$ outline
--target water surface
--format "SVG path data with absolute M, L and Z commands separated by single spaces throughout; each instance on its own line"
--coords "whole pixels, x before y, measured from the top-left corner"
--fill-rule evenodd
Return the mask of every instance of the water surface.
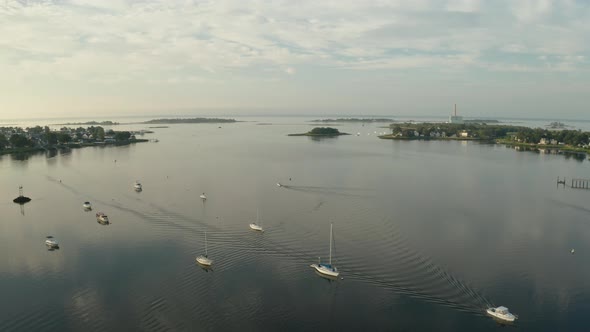
M 83 148 L 50 155 L 0 156 L 0 293 L 0 331 L 83 330 L 87 331 L 140 330 L 382 330 L 493 331 L 504 327 L 482 313 L 487 305 L 506 305 L 521 318 L 511 327 L 525 331 L 583 331 L 587 325 L 583 315 L 590 311 L 590 241 L 590 191 L 556 187 L 556 176 L 590 178 L 589 161 L 470 142 L 405 142 L 378 140 L 374 133 L 384 131 L 375 124 L 347 124 L 337 127 L 342 131 L 362 134 L 319 140 L 285 135 L 311 129 L 305 118 L 248 118 L 246 122 L 231 124 L 181 124 L 157 129 L 145 138 L 156 138 L 160 141 L 120 147 Z M 317 276 L 308 265 L 328 256 L 329 223 L 334 223 L 335 262 L 344 280 L 330 281 Z M 195 257 L 203 253 L 205 230 L 214 267 L 207 271 L 195 264 Z M 32 201 L 22 207 L 11 202 L 21 184 Z M 45 236 L 53 235 L 61 242 L 60 250 L 48 251 L 44 244 Z M 262 234 L 251 231 L 247 225 L 256 219 L 257 209 L 266 232 Z M 96 222 L 94 212 L 106 212 L 113 223 L 107 227 Z M 144 189 L 140 194 L 133 190 L 134 180 L 142 181 Z M 95 211 L 85 213 L 81 203 L 91 201 Z M 120 129 L 145 129 L 146 125 L 124 125 Z M 204 203 L 197 197 L 205 191 L 208 198 Z

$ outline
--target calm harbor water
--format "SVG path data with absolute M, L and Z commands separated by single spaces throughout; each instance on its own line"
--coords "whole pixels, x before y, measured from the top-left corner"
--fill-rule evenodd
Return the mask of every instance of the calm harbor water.
M 50 155 L 0 156 L 0 214 L 0 331 L 71 331 L 262 330 L 311 330 L 494 331 L 505 327 L 483 314 L 488 305 L 507 305 L 520 319 L 509 327 L 524 331 L 587 331 L 586 313 L 590 311 L 590 191 L 556 187 L 556 177 L 590 178 L 590 161 L 470 142 L 397 142 L 377 139 L 374 133 L 385 130 L 374 125 L 347 124 L 337 127 L 342 131 L 362 134 L 319 140 L 285 136 L 289 133 L 304 132 L 313 127 L 300 118 L 248 118 L 246 122 L 227 124 L 182 124 L 156 129 L 144 138 L 156 138 L 160 141 L 120 147 L 83 148 Z M 334 224 L 335 263 L 344 280 L 330 281 L 317 276 L 308 265 L 328 256 L 330 222 Z M 205 230 L 214 267 L 207 271 L 195 264 L 195 257 L 204 253 Z M 11 202 L 21 184 L 32 201 L 22 207 Z M 48 251 L 44 244 L 45 236 L 54 235 L 60 242 L 60 250 Z M 247 225 L 256 219 L 258 209 L 265 233 L 254 233 Z M 97 224 L 94 214 L 99 211 L 109 214 L 112 225 Z M 140 194 L 133 190 L 134 180 L 142 181 L 144 189 Z M 117 129 L 147 129 L 147 125 L 124 125 Z M 91 200 L 94 210 L 85 213 L 81 203 Z M 208 199 L 203 203 L 198 196 L 205 191 Z

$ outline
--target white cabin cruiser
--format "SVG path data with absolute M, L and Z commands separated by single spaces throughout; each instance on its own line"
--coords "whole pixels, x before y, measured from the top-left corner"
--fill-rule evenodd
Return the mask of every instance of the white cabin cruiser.
M 205 195 L 205 193 L 202 193 L 200 196 L 200 197 L 202 200 L 206 200 L 207 198 Z
M 493 308 L 488 308 L 486 311 L 488 314 L 499 319 L 507 321 L 512 322 L 518 318 L 517 316 L 509 312 L 508 308 L 503 306 L 499 306 L 501 307 Z
M 87 210 L 91 210 L 92 208 L 91 203 L 87 201 L 83 203 L 83 208 Z
M 134 189 L 137 191 L 141 191 L 142 190 L 142 186 L 140 182 L 138 181 L 136 181 L 134 185 Z

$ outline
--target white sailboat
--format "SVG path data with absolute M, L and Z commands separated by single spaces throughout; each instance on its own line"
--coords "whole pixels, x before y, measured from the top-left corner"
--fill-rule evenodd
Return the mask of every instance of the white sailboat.
M 205 195 L 205 193 L 202 193 L 200 196 L 200 197 L 202 200 L 206 200 L 207 198 Z
M 313 264 L 309 266 L 312 267 L 319 273 L 326 276 L 333 277 L 338 277 L 339 273 L 336 267 L 332 265 L 331 258 L 332 260 L 332 248 L 333 224 L 331 224 L 330 231 L 330 246 L 329 261 L 326 265 L 326 263 L 321 263 L 321 260 L 319 256 L 318 259 L 318 264 Z
M 261 225 L 257 224 L 260 222 L 259 219 L 259 212 L 257 208 L 257 218 L 255 223 L 252 223 L 249 225 L 250 229 L 257 231 L 262 232 L 264 231 Z
M 207 245 L 207 234 L 205 230 L 205 255 L 201 255 L 196 258 L 197 263 L 207 267 L 211 266 L 213 262 L 214 261 L 208 258 Z

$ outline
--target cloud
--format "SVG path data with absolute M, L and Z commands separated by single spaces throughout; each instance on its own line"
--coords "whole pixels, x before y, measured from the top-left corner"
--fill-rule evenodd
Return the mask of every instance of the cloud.
M 5 37 L 0 42 L 0 46 L 12 65 L 30 68 L 23 73 L 30 75 L 36 64 L 42 74 L 54 67 L 55 74 L 72 80 L 77 72 L 81 80 L 96 77 L 98 69 L 104 69 L 103 75 L 131 79 L 141 74 L 151 75 L 156 67 L 163 75 L 178 76 L 179 72 L 186 72 L 189 77 L 202 72 L 232 71 L 237 68 L 283 67 L 288 64 L 308 64 L 334 66 L 374 69 L 376 63 L 398 63 L 388 68 L 414 68 L 422 66 L 436 65 L 439 61 L 424 61 L 424 51 L 441 56 L 461 54 L 471 59 L 466 65 L 477 65 L 470 56 L 493 50 L 510 53 L 523 52 L 576 56 L 588 54 L 587 44 L 582 41 L 589 31 L 588 23 L 581 23 L 590 11 L 573 12 L 569 1 L 506 1 L 504 7 L 473 0 L 427 1 L 409 2 L 355 1 L 297 2 L 281 1 L 270 3 L 263 1 L 244 3 L 240 1 L 177 1 L 70 0 L 66 1 L 10 2 L 11 12 L 3 12 L 0 26 Z M 417 56 L 415 61 L 395 61 L 401 49 L 406 50 L 404 56 Z M 562 21 L 552 22 L 555 12 L 564 17 Z M 505 18 L 505 14 L 511 14 L 513 19 Z
M 562 0 L 483 1 L 479 0 L 360 1 L 352 0 L 301 1 L 175 0 L 8 0 L 0 5 L 0 87 L 12 86 L 16 82 L 25 85 L 59 81 L 84 84 L 169 85 L 204 85 L 224 81 L 273 81 L 285 74 L 323 69 L 324 80 L 336 79 L 350 71 L 357 73 L 419 71 L 434 74 L 454 71 L 463 75 L 475 75 L 482 70 L 504 72 L 524 72 L 588 71 L 589 44 L 585 41 L 590 33 L 590 8 L 580 1 Z M 583 61 L 572 60 L 582 56 Z

